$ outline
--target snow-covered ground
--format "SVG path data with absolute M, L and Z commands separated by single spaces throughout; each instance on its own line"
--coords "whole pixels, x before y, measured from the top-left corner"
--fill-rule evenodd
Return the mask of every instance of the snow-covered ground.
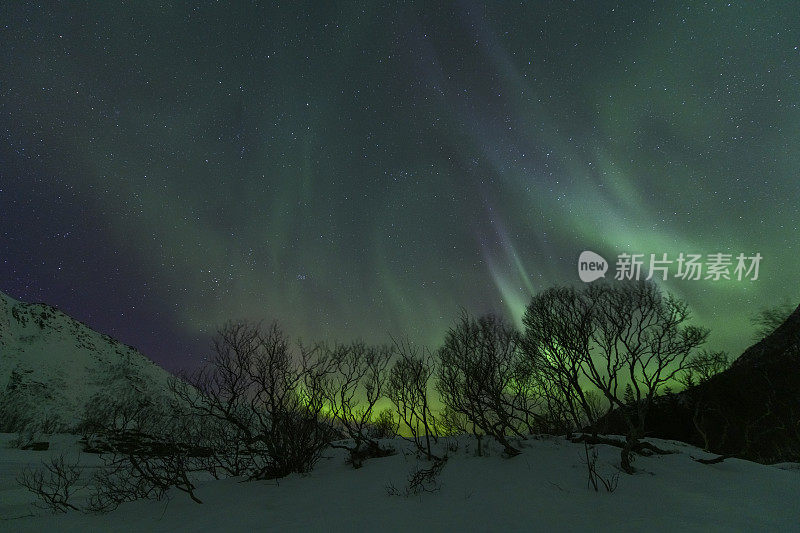
M 0 444 L 0 531 L 17 531 L 447 531 L 800 531 L 800 464 L 765 465 L 734 459 L 711 465 L 700 464 L 689 457 L 709 457 L 703 451 L 678 442 L 652 441 L 676 454 L 636 458 L 637 475 L 620 474 L 618 488 L 614 493 L 589 491 L 583 444 L 574 444 L 559 437 L 531 438 L 522 443 L 523 453 L 511 459 L 503 458 L 495 447 L 490 447 L 489 456 L 476 457 L 474 439 L 461 438 L 438 479 L 438 491 L 408 496 L 390 495 L 387 486 L 404 491 L 409 473 L 429 463 L 417 459 L 410 446 L 399 438 L 392 443 L 401 452 L 385 458 L 368 460 L 359 471 L 347 465 L 341 452 L 330 450 L 310 475 L 295 475 L 273 482 L 244 482 L 240 479 L 212 480 L 199 483 L 197 494 L 204 503 L 198 505 L 176 490 L 168 501 L 143 501 L 128 503 L 106 515 L 90 515 L 73 512 L 56 515 L 32 507 L 33 496 L 15 484 L 16 475 L 25 464 L 33 465 L 54 453 L 78 454 L 77 437 L 66 435 L 54 437 L 48 452 L 21 451 L 7 448 L 13 435 L 4 435 Z M 598 473 L 607 477 L 618 471 L 619 449 L 599 445 Z M 98 464 L 98 457 L 82 453 L 81 460 L 90 467 Z

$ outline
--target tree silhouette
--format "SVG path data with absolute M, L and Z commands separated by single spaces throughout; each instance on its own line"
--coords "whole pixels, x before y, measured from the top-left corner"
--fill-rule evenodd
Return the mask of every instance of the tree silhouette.
M 524 316 L 526 351 L 536 366 L 541 367 L 558 382 L 572 417 L 577 417 L 579 407 L 587 418 L 592 419 L 592 410 L 585 404 L 586 393 L 583 381 L 604 395 L 607 405 L 606 417 L 616 410 L 624 419 L 628 429 L 627 442 L 621 453 L 623 470 L 633 472 L 631 453 L 643 435 L 646 416 L 655 396 L 664 385 L 685 369 L 692 351 L 706 341 L 708 330 L 685 323 L 691 318 L 686 304 L 671 294 L 663 295 L 654 283 L 637 281 L 617 283 L 596 282 L 578 289 L 554 288 L 534 297 Z
M 536 412 L 540 400 L 531 377 L 530 368 L 523 356 L 518 331 L 494 315 L 488 315 L 475 319 L 463 311 L 458 321 L 446 334 L 444 343 L 438 352 L 440 362 L 437 372 L 436 387 L 440 394 L 442 402 L 449 411 L 447 418 L 456 421 L 463 415 L 461 420 L 471 424 L 474 435 L 486 434 L 491 436 L 503 446 L 506 454 L 512 456 L 520 452 L 510 444 L 509 435 L 523 436 L 523 431 L 530 433 L 543 418 Z

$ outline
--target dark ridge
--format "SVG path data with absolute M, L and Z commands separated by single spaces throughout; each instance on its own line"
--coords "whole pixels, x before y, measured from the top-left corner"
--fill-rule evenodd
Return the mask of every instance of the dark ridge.
M 646 436 L 683 441 L 701 447 L 713 453 L 745 459 L 767 464 L 800 461 L 800 305 L 773 333 L 750 347 L 725 371 L 700 384 L 676 394 L 669 394 L 659 397 L 651 408 L 645 427 Z M 598 429 L 613 433 L 625 433 L 626 428 L 620 413 L 616 412 L 600 423 Z
M 732 367 L 736 367 L 753 363 L 757 365 L 762 361 L 776 355 L 782 354 L 800 345 L 800 306 L 798 306 L 780 326 L 772 333 L 748 348 L 742 355 L 733 362 Z

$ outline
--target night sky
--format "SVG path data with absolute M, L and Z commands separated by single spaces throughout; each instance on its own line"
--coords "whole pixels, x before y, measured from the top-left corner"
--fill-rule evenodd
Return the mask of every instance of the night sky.
M 698 322 L 713 329 L 709 347 L 739 354 L 753 339 L 749 318 L 758 308 L 800 298 L 797 273 L 800 262 L 800 14 L 796 2 L 556 2 L 476 4 L 288 2 L 261 8 L 250 2 L 136 2 L 2 3 L 0 18 L 0 290 L 25 301 L 44 301 L 138 349 L 170 370 L 198 365 L 216 325 L 238 317 L 278 319 L 293 338 L 382 341 L 401 334 L 434 347 L 462 306 L 475 313 L 494 311 L 517 321 L 532 293 L 557 283 L 578 283 L 577 260 L 582 250 L 594 250 L 613 263 L 619 253 L 762 254 L 758 280 L 668 280 L 662 284 L 687 300 Z

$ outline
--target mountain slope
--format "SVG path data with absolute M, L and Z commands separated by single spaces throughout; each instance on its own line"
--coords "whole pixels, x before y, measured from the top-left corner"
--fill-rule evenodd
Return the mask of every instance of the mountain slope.
M 800 305 L 785 322 L 772 333 L 746 350 L 728 369 L 699 384 L 678 393 L 659 397 L 647 417 L 646 432 L 648 436 L 683 441 L 718 453 L 769 464 L 786 461 L 800 461 Z M 615 412 L 605 423 L 604 430 L 621 433 L 625 431 L 625 425 L 619 413 Z
M 55 308 L 44 304 L 31 304 L 19 302 L 0 292 L 0 431 L 19 431 L 24 428 L 45 430 L 66 429 L 74 426 L 81 418 L 87 402 L 102 389 L 113 394 L 116 389 L 122 392 L 129 387 L 126 376 L 134 375 L 152 391 L 165 390 L 170 375 L 134 349 L 92 329 Z

